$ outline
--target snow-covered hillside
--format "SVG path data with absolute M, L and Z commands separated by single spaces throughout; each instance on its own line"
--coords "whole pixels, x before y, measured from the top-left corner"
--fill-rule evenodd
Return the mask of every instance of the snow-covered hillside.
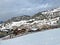
M 60 23 L 59 20 L 60 22 L 60 17 L 57 17 L 57 18 L 46 20 L 48 19 L 40 20 L 35 20 L 29 19 L 31 20 L 23 20 L 18 22 L 14 22 L 6 24 L 6 26 L 3 25 L 1 29 L 0 30 L 9 29 L 13 29 L 13 27 L 21 27 L 21 25 L 25 25 L 24 26 L 26 25 L 27 28 L 27 25 L 31 27 L 38 27 L 42 25 L 49 25 L 53 26 L 51 25 L 55 26 L 59 24 Z M 31 23 L 30 24 L 30 22 L 31 22 Z M 37 26 L 34 26 L 35 25 Z
M 52 13 L 56 12 L 60 12 L 60 7 L 52 10 L 49 10 L 45 12 L 42 12 L 42 14 Z
M 59 37 L 60 32 L 60 28 L 56 29 L 54 29 L 42 32 L 39 32 L 27 35 L 21 37 L 13 38 L 15 39 L 4 40 L 0 41 L 0 45 L 60 45 L 60 35 Z

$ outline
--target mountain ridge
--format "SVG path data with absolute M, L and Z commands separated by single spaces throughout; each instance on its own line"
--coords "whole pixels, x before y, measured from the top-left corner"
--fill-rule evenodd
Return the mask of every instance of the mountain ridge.
M 60 7 L 58 8 L 57 8 L 46 11 L 39 12 L 33 15 L 34 16 L 25 15 L 21 16 L 13 17 L 10 19 L 9 19 L 6 21 L 4 22 L 12 22 L 13 21 L 14 22 L 24 20 L 34 19 L 38 20 L 47 19 L 51 18 L 60 17 Z

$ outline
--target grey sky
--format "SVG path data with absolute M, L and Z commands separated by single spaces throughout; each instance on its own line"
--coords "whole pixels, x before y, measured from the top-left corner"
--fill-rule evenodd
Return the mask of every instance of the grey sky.
M 0 0 L 0 20 L 5 20 L 10 18 L 14 16 L 27 15 L 32 15 L 40 11 L 45 10 L 50 8 L 59 7 L 60 5 L 60 0 Z

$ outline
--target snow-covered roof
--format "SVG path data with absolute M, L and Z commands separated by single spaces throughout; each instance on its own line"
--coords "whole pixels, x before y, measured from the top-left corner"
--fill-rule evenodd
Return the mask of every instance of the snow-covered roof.
M 31 28 L 31 30 L 35 31 L 39 28 Z
M 60 45 L 60 38 L 59 33 L 60 35 L 60 28 L 56 29 L 52 29 L 47 31 L 42 32 L 44 31 L 40 32 L 36 32 L 38 33 L 29 34 L 21 37 L 19 37 L 12 39 L 4 40 L 0 41 L 0 45 Z

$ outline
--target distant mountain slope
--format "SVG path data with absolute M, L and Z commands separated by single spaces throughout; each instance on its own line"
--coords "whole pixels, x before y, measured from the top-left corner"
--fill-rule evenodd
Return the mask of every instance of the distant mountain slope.
M 14 17 L 6 21 L 6 22 L 10 22 L 14 21 L 15 22 L 23 20 L 35 19 L 37 20 L 42 19 L 46 19 L 46 16 L 44 15 L 40 12 L 32 16 L 25 15 L 21 16 Z
M 2 22 L 4 21 L 0 21 L 0 24 L 4 23 Z
M 56 8 L 52 10 L 49 10 L 41 13 L 43 14 L 48 18 L 53 18 L 60 17 L 60 7 L 58 8 Z
M 51 18 L 60 17 L 60 8 L 56 8 L 56 9 L 46 11 L 40 12 L 39 12 L 36 14 L 32 15 L 34 16 L 30 16 L 26 15 L 14 17 L 6 21 L 6 22 L 10 22 L 14 21 L 14 22 L 18 21 L 23 20 L 36 19 L 36 20 L 43 19 L 47 19 Z
M 43 12 L 38 12 L 38 13 L 32 16 L 32 18 L 37 19 L 41 19 L 39 20 L 46 19 L 48 18 L 43 14 L 41 13 Z
M 14 21 L 15 22 L 23 20 L 29 20 L 31 17 L 27 15 L 22 15 L 24 16 L 20 16 L 14 17 L 12 18 L 7 20 L 6 22 L 10 22 Z

